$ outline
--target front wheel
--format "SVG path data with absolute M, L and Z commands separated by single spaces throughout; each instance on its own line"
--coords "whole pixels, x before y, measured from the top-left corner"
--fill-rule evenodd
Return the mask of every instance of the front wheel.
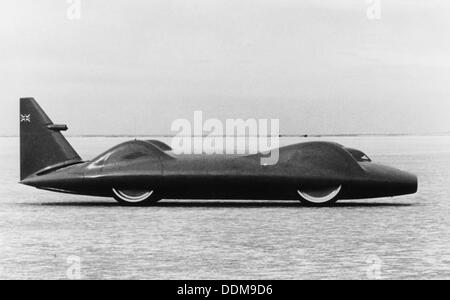
M 338 200 L 338 196 L 342 188 L 341 184 L 340 186 L 336 187 L 327 188 L 316 190 L 297 190 L 297 191 L 301 198 L 300 201 L 305 204 L 316 206 L 322 206 L 329 205 L 334 203 Z
M 153 204 L 161 200 L 156 194 L 154 190 L 132 190 L 120 189 L 112 188 L 114 198 L 123 206 L 143 206 Z

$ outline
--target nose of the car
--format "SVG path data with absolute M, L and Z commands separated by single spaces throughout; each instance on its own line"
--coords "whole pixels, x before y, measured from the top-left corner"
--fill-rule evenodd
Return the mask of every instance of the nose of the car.
M 396 195 L 413 194 L 418 191 L 418 177 L 415 175 L 398 169 L 383 165 L 372 163 L 366 163 L 362 166 L 366 171 L 371 181 L 375 182 L 385 189 L 388 189 L 391 195 Z

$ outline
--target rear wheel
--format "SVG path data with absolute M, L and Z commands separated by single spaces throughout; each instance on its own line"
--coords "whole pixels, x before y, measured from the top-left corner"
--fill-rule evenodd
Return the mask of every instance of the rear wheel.
M 160 199 L 156 194 L 154 190 L 140 190 L 118 189 L 114 188 L 112 189 L 114 197 L 121 205 L 128 206 L 141 206 L 153 204 L 159 201 Z
M 297 191 L 301 198 L 300 201 L 305 204 L 316 206 L 322 206 L 331 204 L 337 202 L 339 194 L 343 186 L 337 186 L 339 187 L 334 187 L 315 190 L 297 190 Z

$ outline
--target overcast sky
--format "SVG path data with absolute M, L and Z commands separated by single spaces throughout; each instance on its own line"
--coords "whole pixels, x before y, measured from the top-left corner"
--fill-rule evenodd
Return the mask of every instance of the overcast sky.
M 81 0 L 81 19 L 70 20 L 66 14 L 70 4 L 64 0 L 3 0 L 0 11 L 0 134 L 18 134 L 18 97 L 34 96 L 55 122 L 69 124 L 71 134 L 149 134 L 170 133 L 171 122 L 178 117 L 192 119 L 194 110 L 203 110 L 205 118 L 279 118 L 281 133 L 413 133 L 450 132 L 450 2 L 431 0 L 381 0 L 381 20 L 370 20 L 367 15 L 367 0 L 324 1 L 272 0 L 191 0 L 179 1 Z

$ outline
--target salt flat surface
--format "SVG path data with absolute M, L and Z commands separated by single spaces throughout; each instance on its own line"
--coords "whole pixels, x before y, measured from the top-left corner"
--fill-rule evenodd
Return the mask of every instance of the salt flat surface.
M 335 207 L 323 208 L 308 208 L 293 202 L 274 202 L 164 201 L 156 207 L 126 208 L 117 206 L 114 200 L 52 193 L 19 185 L 18 138 L 0 138 L 0 279 L 52 279 L 67 278 L 68 257 L 78 257 L 81 262 L 81 277 L 87 279 L 299 279 L 366 279 L 374 276 L 389 279 L 450 279 L 450 136 L 432 136 L 427 137 L 349 137 L 321 138 L 363 150 L 375 161 L 403 169 L 419 175 L 419 192 L 415 195 L 390 199 L 380 199 L 343 202 Z M 83 158 L 89 159 L 126 138 L 71 138 L 70 141 Z M 283 138 L 282 144 L 311 140 L 302 138 Z

